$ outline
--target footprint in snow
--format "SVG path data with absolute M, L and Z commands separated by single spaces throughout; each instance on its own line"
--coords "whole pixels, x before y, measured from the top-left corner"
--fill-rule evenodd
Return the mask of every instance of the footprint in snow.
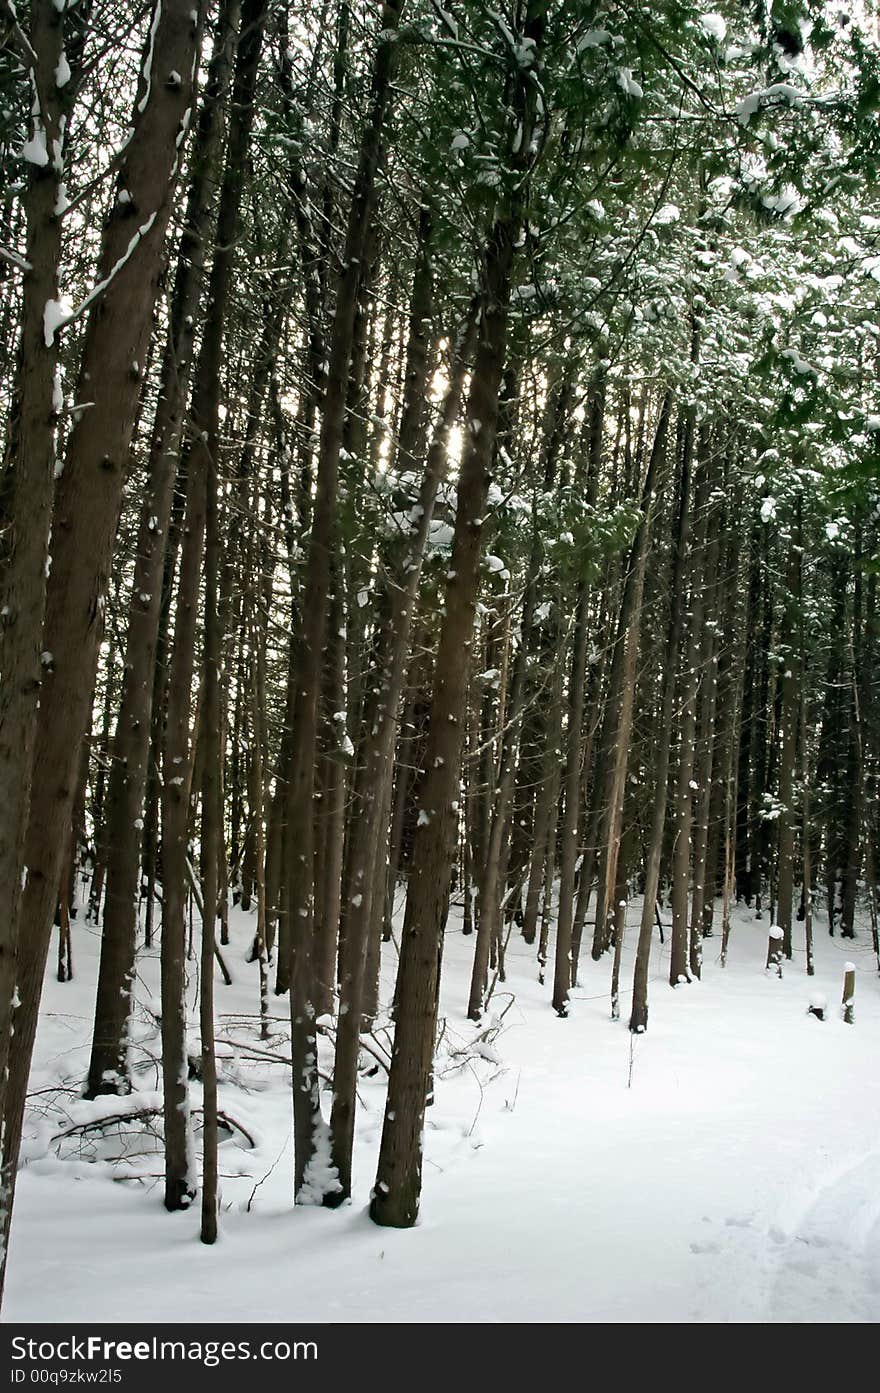
M 852 1164 L 830 1170 L 823 1181 L 805 1195 L 790 1248 L 779 1253 L 779 1262 L 769 1290 L 766 1305 L 772 1319 L 808 1321 L 816 1318 L 819 1310 L 824 1321 L 873 1321 L 876 1317 L 876 1294 L 880 1280 L 880 1152 L 873 1152 Z M 790 1238 L 774 1225 L 768 1235 L 775 1243 L 788 1243 Z
M 817 1276 L 818 1272 L 818 1265 L 814 1260 L 806 1259 L 790 1259 L 786 1265 L 787 1270 L 795 1272 L 801 1275 L 813 1278 Z

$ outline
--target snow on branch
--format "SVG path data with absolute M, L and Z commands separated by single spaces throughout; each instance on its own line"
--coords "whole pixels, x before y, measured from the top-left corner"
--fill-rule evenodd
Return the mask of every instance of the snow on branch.
M 145 223 L 134 233 L 125 252 L 117 261 L 106 276 L 91 289 L 78 306 L 66 313 L 60 300 L 47 300 L 44 310 L 44 336 L 46 347 L 52 347 L 56 332 L 79 318 L 106 290 L 131 257 L 136 248 L 152 227 L 157 215 L 158 210 L 154 210 Z
M 31 265 L 26 259 L 10 249 L 0 244 L 0 258 L 24 272 L 28 272 L 32 269 Z
M 761 110 L 778 106 L 787 106 L 792 109 L 802 106 L 805 94 L 799 89 L 788 83 L 776 83 L 752 93 L 737 103 L 735 107 L 736 116 L 743 127 L 747 126 L 752 116 Z

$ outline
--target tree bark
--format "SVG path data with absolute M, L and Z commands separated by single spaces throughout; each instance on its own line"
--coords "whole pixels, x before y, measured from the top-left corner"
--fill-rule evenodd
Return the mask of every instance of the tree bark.
M 472 319 L 460 336 L 441 415 L 430 449 L 419 496 L 419 521 L 389 588 L 387 614 L 377 647 L 375 671 L 368 700 L 365 741 L 359 770 L 350 859 L 349 902 L 346 908 L 345 965 L 340 988 L 340 1014 L 337 1027 L 333 1105 L 331 1117 L 331 1151 L 342 1189 L 327 1200 L 332 1204 L 350 1196 L 359 1037 L 371 923 L 381 923 L 373 909 L 384 888 L 384 874 L 378 878 L 379 864 L 384 871 L 384 858 L 378 855 L 387 821 L 382 790 L 387 786 L 386 769 L 392 758 L 412 620 L 424 554 L 438 488 L 446 469 L 448 434 L 458 414 L 473 333 Z
M 232 112 L 217 218 L 217 233 L 208 289 L 208 307 L 194 384 L 192 406 L 194 435 L 188 459 L 187 502 L 169 686 L 162 805 L 162 1024 L 165 1139 L 165 1206 L 171 1210 L 188 1206 L 196 1191 L 186 1068 L 186 1017 L 184 995 L 184 920 L 188 880 L 187 837 L 191 787 L 199 787 L 192 774 L 198 740 L 195 731 L 190 744 L 190 713 L 199 584 L 209 499 L 220 450 L 220 404 L 222 352 L 238 225 L 244 163 L 249 145 L 256 79 L 267 0 L 244 0 L 232 98 Z M 212 954 L 217 883 L 212 904 L 205 902 L 204 914 L 209 918 Z M 211 718 L 219 726 L 219 715 L 212 709 Z
M 19 996 L 5 1113 L 3 1183 L 7 1198 L 3 1226 L 8 1229 L 28 1077 L 44 971 L 61 868 L 64 829 L 70 819 L 79 744 L 87 725 L 103 619 L 109 566 L 118 520 L 125 466 L 138 402 L 162 263 L 165 235 L 193 98 L 203 7 L 190 0 L 166 0 L 157 7 L 133 117 L 131 138 L 122 158 L 116 184 L 119 194 L 104 230 L 96 285 L 85 334 L 76 400 L 91 403 L 79 416 L 71 432 L 55 503 L 52 536 L 52 568 L 47 589 L 44 649 L 47 655 L 35 746 L 32 793 L 25 858 L 29 869 L 19 919 Z M 180 73 L 180 82 L 168 83 L 170 72 Z
M 670 612 L 664 659 L 660 722 L 656 740 L 653 805 L 640 926 L 634 971 L 632 1004 L 629 1027 L 633 1033 L 642 1033 L 648 1028 L 648 980 L 651 946 L 654 930 L 666 818 L 670 757 L 675 708 L 675 692 L 683 625 L 685 563 L 690 529 L 691 479 L 694 421 L 690 409 L 686 418 L 681 452 L 677 510 L 670 582 Z
M 66 99 L 54 76 L 64 51 L 65 17 L 49 4 L 33 5 L 29 41 L 31 52 L 21 55 L 28 70 L 35 106 L 31 116 L 34 140 L 42 140 L 47 162 L 29 164 L 29 182 L 23 199 L 27 227 L 25 268 L 21 304 L 21 334 L 10 425 L 6 487 L 13 487 L 6 513 L 7 549 L 0 572 L 0 787 L 0 904 L 4 905 L 0 921 L 0 1117 L 4 1108 L 16 975 L 17 937 L 41 683 L 47 564 L 56 460 L 56 427 L 62 403 L 57 335 L 46 340 L 44 306 L 57 302 L 62 235 L 59 196 L 63 192 L 62 121 Z M 0 1209 L 6 1214 L 12 1195 L 4 1176 L 0 1178 Z M 0 1227 L 0 1296 L 2 1292 L 7 1227 Z
M 778 799 L 779 808 L 778 823 L 777 902 L 776 923 L 783 932 L 783 952 L 787 960 L 792 958 L 792 923 L 794 880 L 794 777 L 796 764 L 798 723 L 801 703 L 800 680 L 800 653 L 795 647 L 795 638 L 798 632 L 801 554 L 799 541 L 793 530 L 788 542 L 788 561 L 786 583 L 784 632 L 786 643 L 783 653 L 781 728 L 781 748 L 779 764 Z
M 372 75 L 369 114 L 362 139 L 331 334 L 301 630 L 295 664 L 294 722 L 288 776 L 284 866 L 286 903 L 291 942 L 290 995 L 293 1068 L 294 1154 L 294 1194 L 297 1201 L 323 1199 L 324 1191 L 337 1189 L 338 1181 L 311 1174 L 310 1163 L 324 1126 L 318 1088 L 312 959 L 314 911 L 314 827 L 313 804 L 318 704 L 326 631 L 332 545 L 340 459 L 345 421 L 345 402 L 363 260 L 370 231 L 382 137 L 397 57 L 396 35 L 404 0 L 386 0 L 381 18 L 378 46 Z
M 192 360 L 192 324 L 197 308 L 210 219 L 210 182 L 222 132 L 220 105 L 231 65 L 231 39 L 238 21 L 239 0 L 226 0 L 217 25 L 214 48 L 195 138 L 189 194 L 170 314 L 170 327 L 151 442 L 148 487 L 141 512 L 129 613 L 121 699 L 113 745 L 105 823 L 108 832 L 105 906 L 91 1054 L 85 1096 L 128 1090 L 127 1027 L 130 1014 L 136 943 L 138 866 L 150 743 L 155 669 L 161 615 L 162 585 L 187 388 Z
M 688 637 L 685 648 L 680 690 L 681 725 L 673 818 L 672 928 L 669 982 L 673 987 L 690 980 L 688 969 L 688 905 L 693 798 L 693 776 L 695 755 L 697 700 L 700 678 L 699 662 L 704 614 L 705 547 L 707 527 L 706 512 L 709 487 L 708 465 L 703 463 L 695 497 L 696 524 L 690 571 L 691 592 Z
M 467 678 L 472 644 L 484 520 L 506 348 L 511 281 L 524 210 L 536 105 L 531 73 L 539 62 L 544 26 L 543 4 L 533 0 L 523 27 L 533 59 L 516 76 L 516 108 L 520 123 L 517 149 L 511 160 L 522 175 L 491 232 L 482 269 L 478 338 L 464 433 L 465 444 L 459 474 L 454 536 L 435 671 L 431 719 L 419 796 L 419 810 L 399 964 L 396 1028 L 376 1182 L 370 1208 L 372 1220 L 382 1226 L 410 1227 L 417 1219 L 421 1187 L 423 1121 L 433 1058 L 443 930 L 458 817 L 459 772 L 465 720 Z

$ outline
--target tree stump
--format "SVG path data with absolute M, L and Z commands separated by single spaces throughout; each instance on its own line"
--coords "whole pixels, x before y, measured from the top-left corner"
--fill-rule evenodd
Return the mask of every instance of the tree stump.
M 826 1019 L 827 1003 L 827 997 L 822 993 L 816 992 L 811 995 L 808 1010 L 808 1014 L 812 1014 L 818 1019 L 823 1021 Z
M 769 973 L 774 971 L 778 977 L 782 978 L 783 930 L 777 926 L 772 926 L 769 931 L 766 971 Z

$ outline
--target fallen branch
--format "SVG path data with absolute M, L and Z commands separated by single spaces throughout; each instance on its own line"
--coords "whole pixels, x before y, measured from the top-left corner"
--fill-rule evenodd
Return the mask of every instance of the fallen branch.
M 204 902 L 196 874 L 191 862 L 187 856 L 186 861 L 187 871 L 193 895 L 203 924 L 205 920 Z M 233 979 L 214 936 L 214 954 L 219 966 L 226 985 L 232 985 Z M 216 907 L 213 919 L 216 920 Z

